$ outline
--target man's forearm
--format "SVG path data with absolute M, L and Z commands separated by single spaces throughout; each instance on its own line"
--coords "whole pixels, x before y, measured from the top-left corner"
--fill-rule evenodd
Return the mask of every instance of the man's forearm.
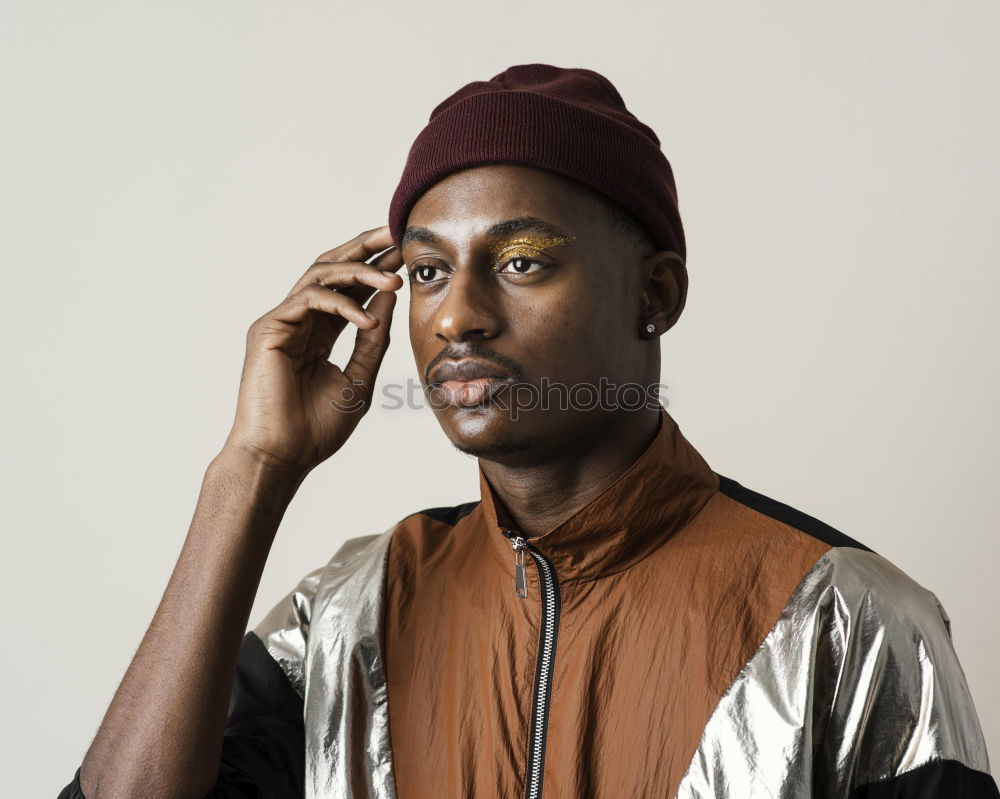
M 305 475 L 276 466 L 241 449 L 226 446 L 207 468 L 189 532 L 156 613 L 115 695 L 81 767 L 81 786 L 88 799 L 142 797 L 200 798 L 210 791 L 217 777 L 230 696 L 239 651 L 262 572 L 281 518 Z

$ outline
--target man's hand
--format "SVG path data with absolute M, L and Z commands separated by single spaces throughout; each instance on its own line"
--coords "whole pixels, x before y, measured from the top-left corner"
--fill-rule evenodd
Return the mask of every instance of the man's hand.
M 386 227 L 370 230 L 318 257 L 281 304 L 253 323 L 249 331 L 235 423 L 223 448 L 208 467 L 188 534 L 156 613 L 115 694 L 80 769 L 80 786 L 88 799 L 153 799 L 215 795 L 226 773 L 220 771 L 228 712 L 242 640 L 265 563 L 283 514 L 308 471 L 341 447 L 369 406 L 376 374 L 386 349 L 402 259 Z M 353 353 L 343 370 L 327 361 L 335 341 L 349 320 L 359 328 Z M 277 760 L 266 767 L 281 773 L 294 773 L 297 764 Z M 279 741 L 251 741 L 248 745 L 282 747 Z M 367 307 L 370 318 L 360 305 L 374 294 Z M 387 249 L 369 265 L 365 260 Z
M 341 448 L 370 406 L 376 376 L 388 345 L 392 314 L 402 279 L 396 272 L 404 262 L 385 225 L 365 232 L 318 257 L 279 305 L 255 321 L 249 329 L 235 421 L 225 446 L 243 449 L 270 463 L 306 473 Z M 349 320 L 358 327 L 353 353 L 343 370 L 328 360 L 335 342 Z M 369 264 L 366 259 L 390 247 Z M 364 309 L 363 304 L 374 292 L 375 296 Z

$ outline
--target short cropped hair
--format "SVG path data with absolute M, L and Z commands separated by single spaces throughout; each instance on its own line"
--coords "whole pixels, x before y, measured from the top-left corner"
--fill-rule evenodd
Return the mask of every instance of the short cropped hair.
M 609 227 L 614 234 L 620 236 L 627 241 L 634 243 L 643 255 L 651 255 L 658 250 L 646 228 L 633 214 L 618 202 L 602 194 L 600 200 L 609 218 Z
M 618 236 L 626 242 L 635 245 L 643 255 L 651 255 L 659 250 L 653 238 L 646 227 L 624 206 L 604 193 L 574 178 L 565 177 L 575 184 L 580 191 L 594 199 L 603 209 L 608 222 L 608 227 L 612 235 Z

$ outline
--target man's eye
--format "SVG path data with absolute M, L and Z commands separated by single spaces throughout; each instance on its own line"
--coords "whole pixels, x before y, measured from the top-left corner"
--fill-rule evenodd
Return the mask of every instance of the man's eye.
M 420 265 L 416 265 L 409 273 L 411 279 L 418 283 L 433 282 L 435 272 L 440 271 L 439 268 L 431 265 L 424 264 Z
M 546 268 L 546 264 L 531 259 L 524 256 L 515 256 L 507 261 L 501 271 L 513 274 L 531 274 L 540 270 Z M 531 269 L 532 265 L 539 267 L 539 269 Z M 508 268 L 513 266 L 513 270 Z

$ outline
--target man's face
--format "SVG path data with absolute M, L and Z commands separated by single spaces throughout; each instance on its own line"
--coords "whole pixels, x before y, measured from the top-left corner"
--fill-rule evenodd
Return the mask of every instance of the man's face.
M 409 330 L 416 363 L 425 394 L 446 434 L 458 449 L 490 460 L 522 465 L 568 452 L 609 417 L 596 401 L 601 383 L 619 385 L 658 379 L 658 344 L 640 337 L 642 255 L 610 233 L 604 208 L 571 180 L 549 171 L 514 165 L 489 165 L 450 174 L 423 195 L 409 213 L 402 251 L 411 292 Z M 495 378 L 459 383 L 470 373 L 447 375 L 438 370 L 461 361 L 474 361 Z M 546 392 L 544 379 L 563 388 Z

